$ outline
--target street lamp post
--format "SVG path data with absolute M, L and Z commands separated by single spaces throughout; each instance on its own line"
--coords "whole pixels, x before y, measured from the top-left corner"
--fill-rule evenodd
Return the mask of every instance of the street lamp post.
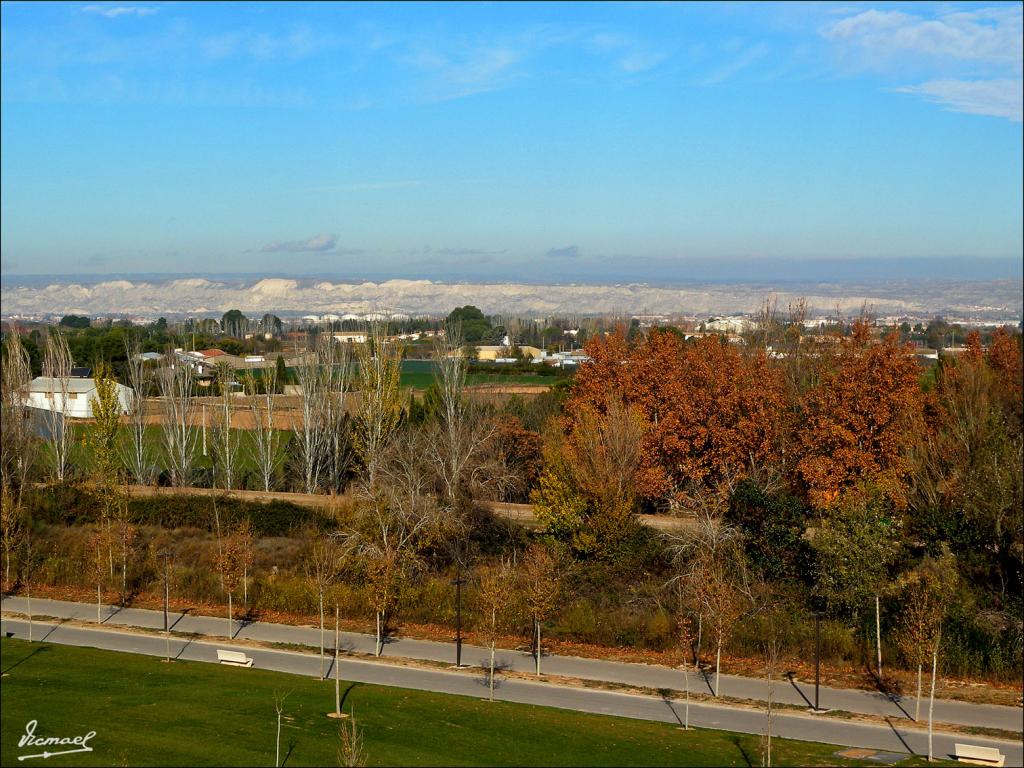
M 461 668 L 462 639 L 461 628 L 462 630 L 461 613 L 461 588 L 465 581 L 460 571 L 456 579 L 452 581 L 456 588 L 456 668 Z

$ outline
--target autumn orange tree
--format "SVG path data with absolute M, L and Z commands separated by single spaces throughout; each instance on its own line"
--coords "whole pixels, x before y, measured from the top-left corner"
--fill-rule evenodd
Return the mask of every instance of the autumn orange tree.
M 639 416 L 644 428 L 636 474 L 636 492 L 641 499 L 657 504 L 685 502 L 693 488 L 713 488 L 728 493 L 753 466 L 779 463 L 786 422 L 785 386 L 781 370 L 760 350 L 746 354 L 720 337 L 710 336 L 687 342 L 678 331 L 654 330 L 636 344 L 628 345 L 620 333 L 594 339 L 586 347 L 592 362 L 580 368 L 566 404 L 569 434 L 591 413 L 607 414 L 610 404 L 619 400 Z
M 1019 423 L 1022 411 L 1022 392 L 1024 392 L 1024 366 L 1019 334 L 1014 338 L 1001 326 L 994 332 L 988 349 L 987 362 L 998 380 L 1003 402 Z
M 867 481 L 880 489 L 899 509 L 906 508 L 906 483 L 911 467 L 908 451 L 920 437 L 923 398 L 919 382 L 919 367 L 909 346 L 900 344 L 894 334 L 877 343 L 872 343 L 866 322 L 858 321 L 835 355 L 821 356 L 818 382 L 805 393 L 800 404 L 802 426 L 799 432 L 797 475 L 805 486 L 810 500 L 818 508 L 828 508 L 844 490 Z

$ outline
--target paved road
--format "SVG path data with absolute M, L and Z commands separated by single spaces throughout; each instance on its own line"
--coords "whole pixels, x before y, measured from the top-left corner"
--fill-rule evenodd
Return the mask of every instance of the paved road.
M 683 672 L 662 666 L 598 660 L 567 656 L 542 657 L 542 670 L 546 674 L 618 683 L 654 689 L 684 690 Z M 890 718 L 896 721 L 908 719 L 913 712 L 914 697 L 894 698 L 881 693 L 861 690 L 821 687 L 819 703 L 822 707 Z M 1024 708 L 983 705 L 940 699 L 935 702 L 935 722 L 1024 731 Z M 317 628 L 258 622 L 242 626 L 236 622 L 235 630 L 237 638 L 319 647 L 320 634 Z M 394 638 L 385 645 L 386 656 L 455 663 L 454 643 Z M 163 629 L 163 613 L 159 611 L 105 606 L 101 615 L 106 626 L 119 625 Z M 228 618 L 172 613 L 169 618 L 173 631 L 227 637 Z M 34 599 L 33 615 L 96 621 L 96 604 Z M 761 701 L 766 700 L 767 688 L 765 680 L 723 674 L 719 691 L 723 696 Z M 775 702 L 810 707 L 814 697 L 813 682 L 787 682 L 774 688 Z M 534 659 L 530 653 L 503 649 L 498 652 L 498 665 L 519 672 L 534 672 Z M 374 649 L 373 635 L 342 632 L 341 645 L 343 650 L 372 655 Z M 489 653 L 485 648 L 463 645 L 463 664 L 486 665 Z M 691 690 L 711 693 L 712 678 L 690 672 Z M 26 601 L 19 597 L 8 597 L 1 602 L 4 610 L 26 613 Z M 325 643 L 331 645 L 333 636 L 328 630 Z M 926 702 L 922 702 L 922 715 L 927 711 Z
M 683 703 L 677 700 L 569 687 L 512 679 L 499 681 L 494 697 L 507 701 L 671 723 L 679 723 L 684 715 Z M 922 731 L 903 728 L 895 723 L 884 726 L 779 712 L 774 717 L 774 734 L 780 737 L 917 754 L 927 753 L 927 736 Z M 477 697 L 487 696 L 485 674 L 426 670 L 345 658 L 340 669 L 345 680 Z M 166 641 L 162 637 L 129 633 L 110 628 L 85 628 L 35 621 L 32 635 L 47 642 L 85 646 L 163 657 Z M 695 702 L 690 707 L 690 725 L 747 733 L 763 733 L 765 721 L 763 712 Z M 319 659 L 315 656 L 286 651 L 244 648 L 245 653 L 254 659 L 256 668 L 315 677 L 319 675 Z M 1007 757 L 1007 766 L 1024 764 L 1024 747 L 1019 743 L 992 739 L 936 733 L 933 742 L 936 756 L 950 755 L 956 741 L 999 748 Z M 232 647 L 228 642 L 222 644 L 171 638 L 171 654 L 178 659 L 215 663 L 217 647 Z M 14 637 L 27 638 L 27 621 L 3 618 L 0 630 Z

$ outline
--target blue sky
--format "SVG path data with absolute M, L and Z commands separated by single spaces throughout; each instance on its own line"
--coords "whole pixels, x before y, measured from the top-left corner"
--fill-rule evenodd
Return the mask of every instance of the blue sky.
M 271 273 L 390 277 L 679 280 L 716 274 L 800 276 L 803 265 L 827 276 L 829 262 L 859 259 L 876 277 L 901 271 L 916 258 L 934 274 L 1019 276 L 1022 251 L 1022 16 L 1020 4 L 355 4 L 351 5 L 131 3 L 2 3 L 2 255 L 4 275 L 82 273 Z

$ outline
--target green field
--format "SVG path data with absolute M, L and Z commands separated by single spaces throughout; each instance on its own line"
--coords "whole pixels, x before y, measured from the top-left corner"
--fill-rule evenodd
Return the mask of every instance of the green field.
M 156 658 L 4 638 L 0 643 L 2 654 L 2 765 L 18 765 L 18 742 L 29 720 L 38 720 L 36 735 L 73 736 L 96 730 L 91 753 L 49 758 L 46 765 L 273 765 L 276 727 L 275 696 L 286 694 L 281 742 L 287 765 L 336 765 L 338 726 L 323 714 L 333 708 L 333 683 L 268 671 L 235 669 L 193 662 L 165 664 Z M 363 732 L 369 765 L 760 765 L 759 737 L 706 730 L 683 731 L 665 724 L 377 686 L 342 682 L 345 711 L 353 711 Z M 869 765 L 834 758 L 835 746 L 775 739 L 772 753 L 776 765 Z
M 559 380 L 555 377 L 524 374 L 468 374 L 465 381 L 468 386 L 486 385 L 503 386 L 518 385 L 551 386 Z M 428 388 L 435 380 L 434 374 L 428 372 L 410 371 L 402 371 L 400 381 L 400 386 L 422 390 Z
M 469 373 L 466 378 L 466 384 L 470 386 L 483 385 L 530 385 L 549 386 L 565 378 L 551 375 L 540 375 L 532 372 L 524 373 L 511 370 L 506 371 L 499 369 L 494 373 Z M 422 390 L 430 386 L 435 380 L 434 363 L 428 360 L 402 360 L 400 386 Z

